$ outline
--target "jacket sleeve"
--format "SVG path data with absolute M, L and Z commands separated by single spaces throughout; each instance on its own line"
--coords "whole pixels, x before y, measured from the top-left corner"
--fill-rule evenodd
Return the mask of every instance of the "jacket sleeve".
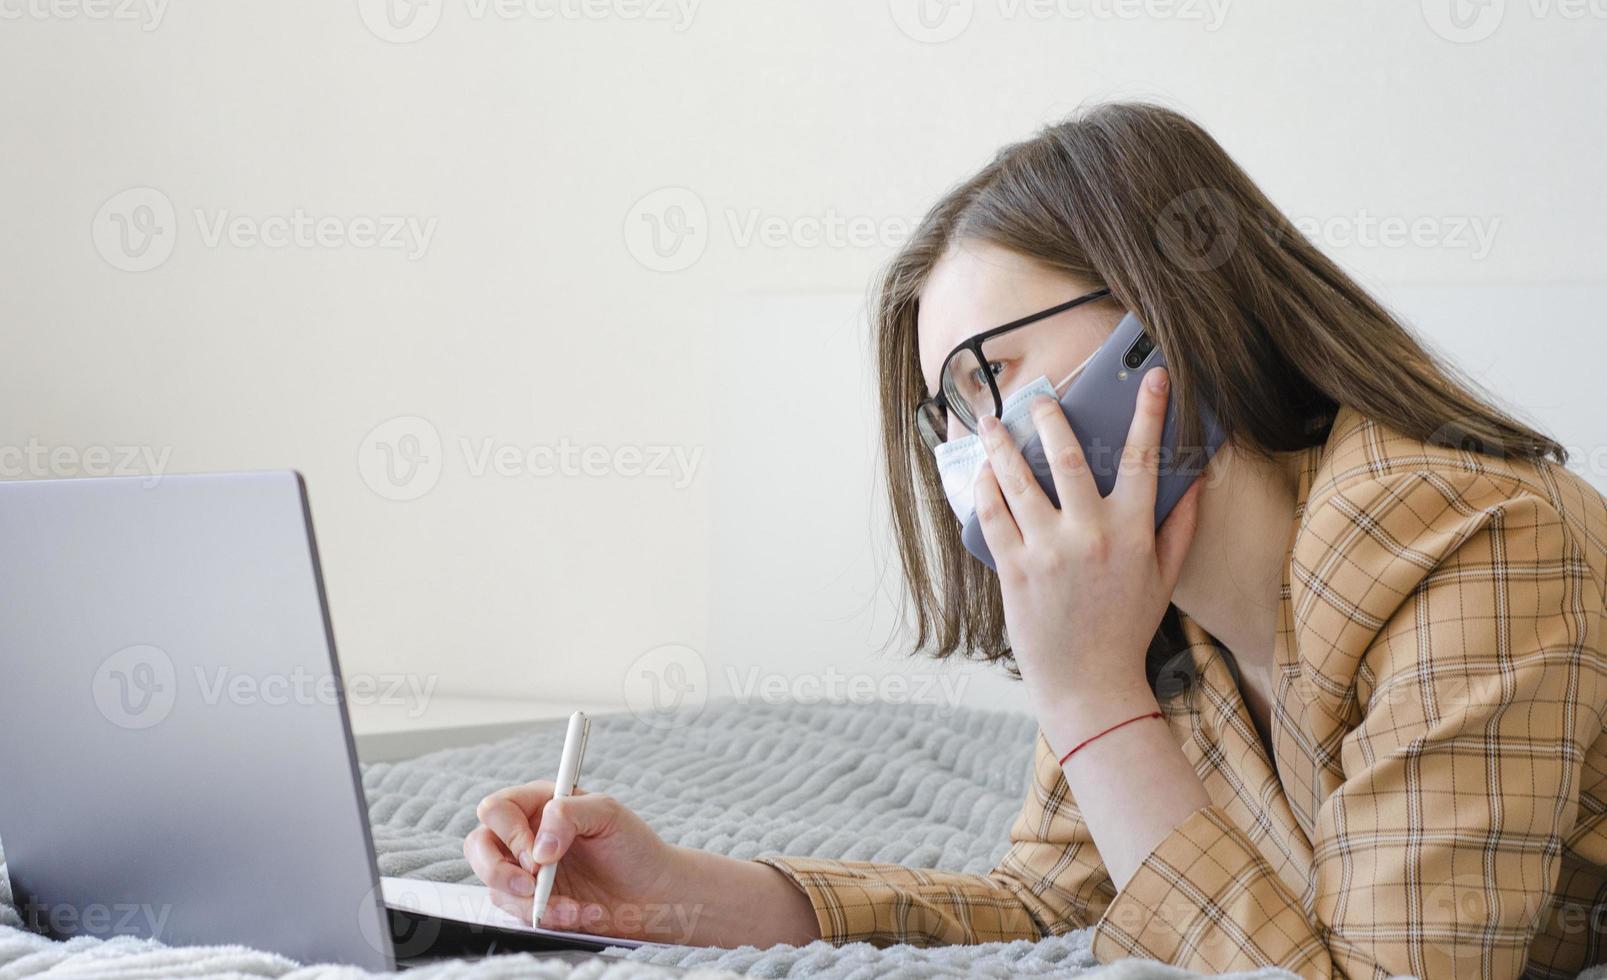
M 1103 962 L 1135 954 L 1210 973 L 1278 964 L 1307 977 L 1517 978 L 1557 877 L 1563 842 L 1577 823 L 1582 763 L 1589 743 L 1602 729 L 1603 665 L 1598 649 L 1601 590 L 1555 509 L 1530 494 L 1493 491 L 1485 476 L 1407 473 L 1354 479 L 1314 504 L 1298 537 L 1289 575 L 1301 674 L 1290 678 L 1306 711 L 1329 712 L 1342 736 L 1322 747 L 1337 786 L 1315 813 L 1313 888 L 1295 896 L 1215 804 L 1197 809 L 1150 853 L 1107 910 L 1094 937 L 1093 954 Z
M 1031 788 L 1011 831 L 1011 847 L 995 870 L 985 875 L 915 869 L 884 863 L 789 857 L 760 859 L 788 875 L 806 894 L 814 908 L 822 937 L 833 943 L 868 942 L 883 946 L 898 943 L 935 945 L 1034 939 L 1092 925 L 1104 911 L 1115 892 L 1046 740 L 1038 735 Z

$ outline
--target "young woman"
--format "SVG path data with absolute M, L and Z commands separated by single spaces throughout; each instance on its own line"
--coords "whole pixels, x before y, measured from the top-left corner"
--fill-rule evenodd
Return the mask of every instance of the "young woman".
M 563 857 L 546 925 L 655 931 L 622 909 L 699 907 L 691 934 L 659 937 L 715 945 L 858 941 L 956 943 L 1032 938 L 1092 926 L 1098 959 L 1145 956 L 1208 972 L 1277 964 L 1309 977 L 1568 977 L 1607 958 L 1607 609 L 1607 501 L 1566 468 L 1563 447 L 1491 406 L 1295 230 L 1207 133 L 1173 112 L 1146 105 L 1101 106 L 1012 147 L 938 203 L 890 267 L 875 312 L 887 477 L 919 649 L 1003 660 L 1018 670 L 1041 730 L 1031 791 L 997 870 L 973 875 L 813 858 L 744 861 L 668 845 L 619 802 L 594 793 L 551 803 L 548 782 L 507 789 L 485 800 L 465 854 L 504 907 L 528 917 L 533 868 Z M 1132 310 L 1172 365 L 1145 374 L 1114 491 L 1102 498 L 1065 416 L 1047 396 L 1026 406 L 1051 466 L 1058 509 L 1026 470 L 1018 427 L 998 423 L 1012 391 L 1069 375 Z M 1228 439 L 1157 531 L 1154 521 L 1159 449 L 1168 398 L 1191 439 L 1205 406 Z M 942 484 L 934 457 L 976 430 L 987 459 L 968 494 Z M 997 575 L 965 551 L 945 488 L 963 511 L 974 505 Z

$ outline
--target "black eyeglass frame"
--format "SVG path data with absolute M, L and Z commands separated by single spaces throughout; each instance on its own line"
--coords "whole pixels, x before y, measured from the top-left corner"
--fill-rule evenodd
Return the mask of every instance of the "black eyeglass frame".
M 988 363 L 982 350 L 982 344 L 991 338 L 1112 295 L 1109 287 L 1096 290 L 1063 303 L 973 335 L 955 347 L 945 358 L 938 374 L 939 392 L 917 403 L 915 414 L 917 432 L 930 450 L 946 441 L 949 400 L 942 386 L 950 363 L 962 351 L 969 351 L 984 370 Z M 1003 400 L 992 371 L 983 370 L 994 404 L 994 417 L 1001 417 Z M 929 406 L 941 411 L 945 423 L 943 432 L 936 431 L 935 424 L 928 415 Z M 975 424 L 965 418 L 963 413 L 954 413 L 970 432 L 976 432 Z

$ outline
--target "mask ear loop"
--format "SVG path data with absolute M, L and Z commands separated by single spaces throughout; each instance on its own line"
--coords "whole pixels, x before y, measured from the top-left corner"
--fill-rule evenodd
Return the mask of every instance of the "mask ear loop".
M 1103 343 L 1101 347 L 1097 348 L 1068 374 L 1059 382 L 1054 384 L 1053 388 L 1057 396 L 1061 393 L 1061 390 L 1077 377 L 1088 365 L 1103 346 Z
M 1056 398 L 1060 397 L 1063 388 L 1084 370 L 1098 352 L 1099 348 L 1095 350 L 1059 382 L 1051 385 L 1052 390 Z M 1016 391 L 1003 400 L 1008 403 L 1022 393 L 1022 391 Z M 1047 374 L 1039 377 L 1047 379 Z

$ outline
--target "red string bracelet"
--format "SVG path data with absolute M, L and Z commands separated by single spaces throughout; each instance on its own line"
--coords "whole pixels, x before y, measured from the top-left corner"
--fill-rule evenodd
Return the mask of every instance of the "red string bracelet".
M 1075 752 L 1103 735 L 1133 722 L 1150 718 L 1163 718 L 1162 712 L 1158 710 L 1153 712 L 1133 717 L 1109 727 L 1084 740 L 1073 748 L 1060 758 L 1059 762 L 1062 767 Z

